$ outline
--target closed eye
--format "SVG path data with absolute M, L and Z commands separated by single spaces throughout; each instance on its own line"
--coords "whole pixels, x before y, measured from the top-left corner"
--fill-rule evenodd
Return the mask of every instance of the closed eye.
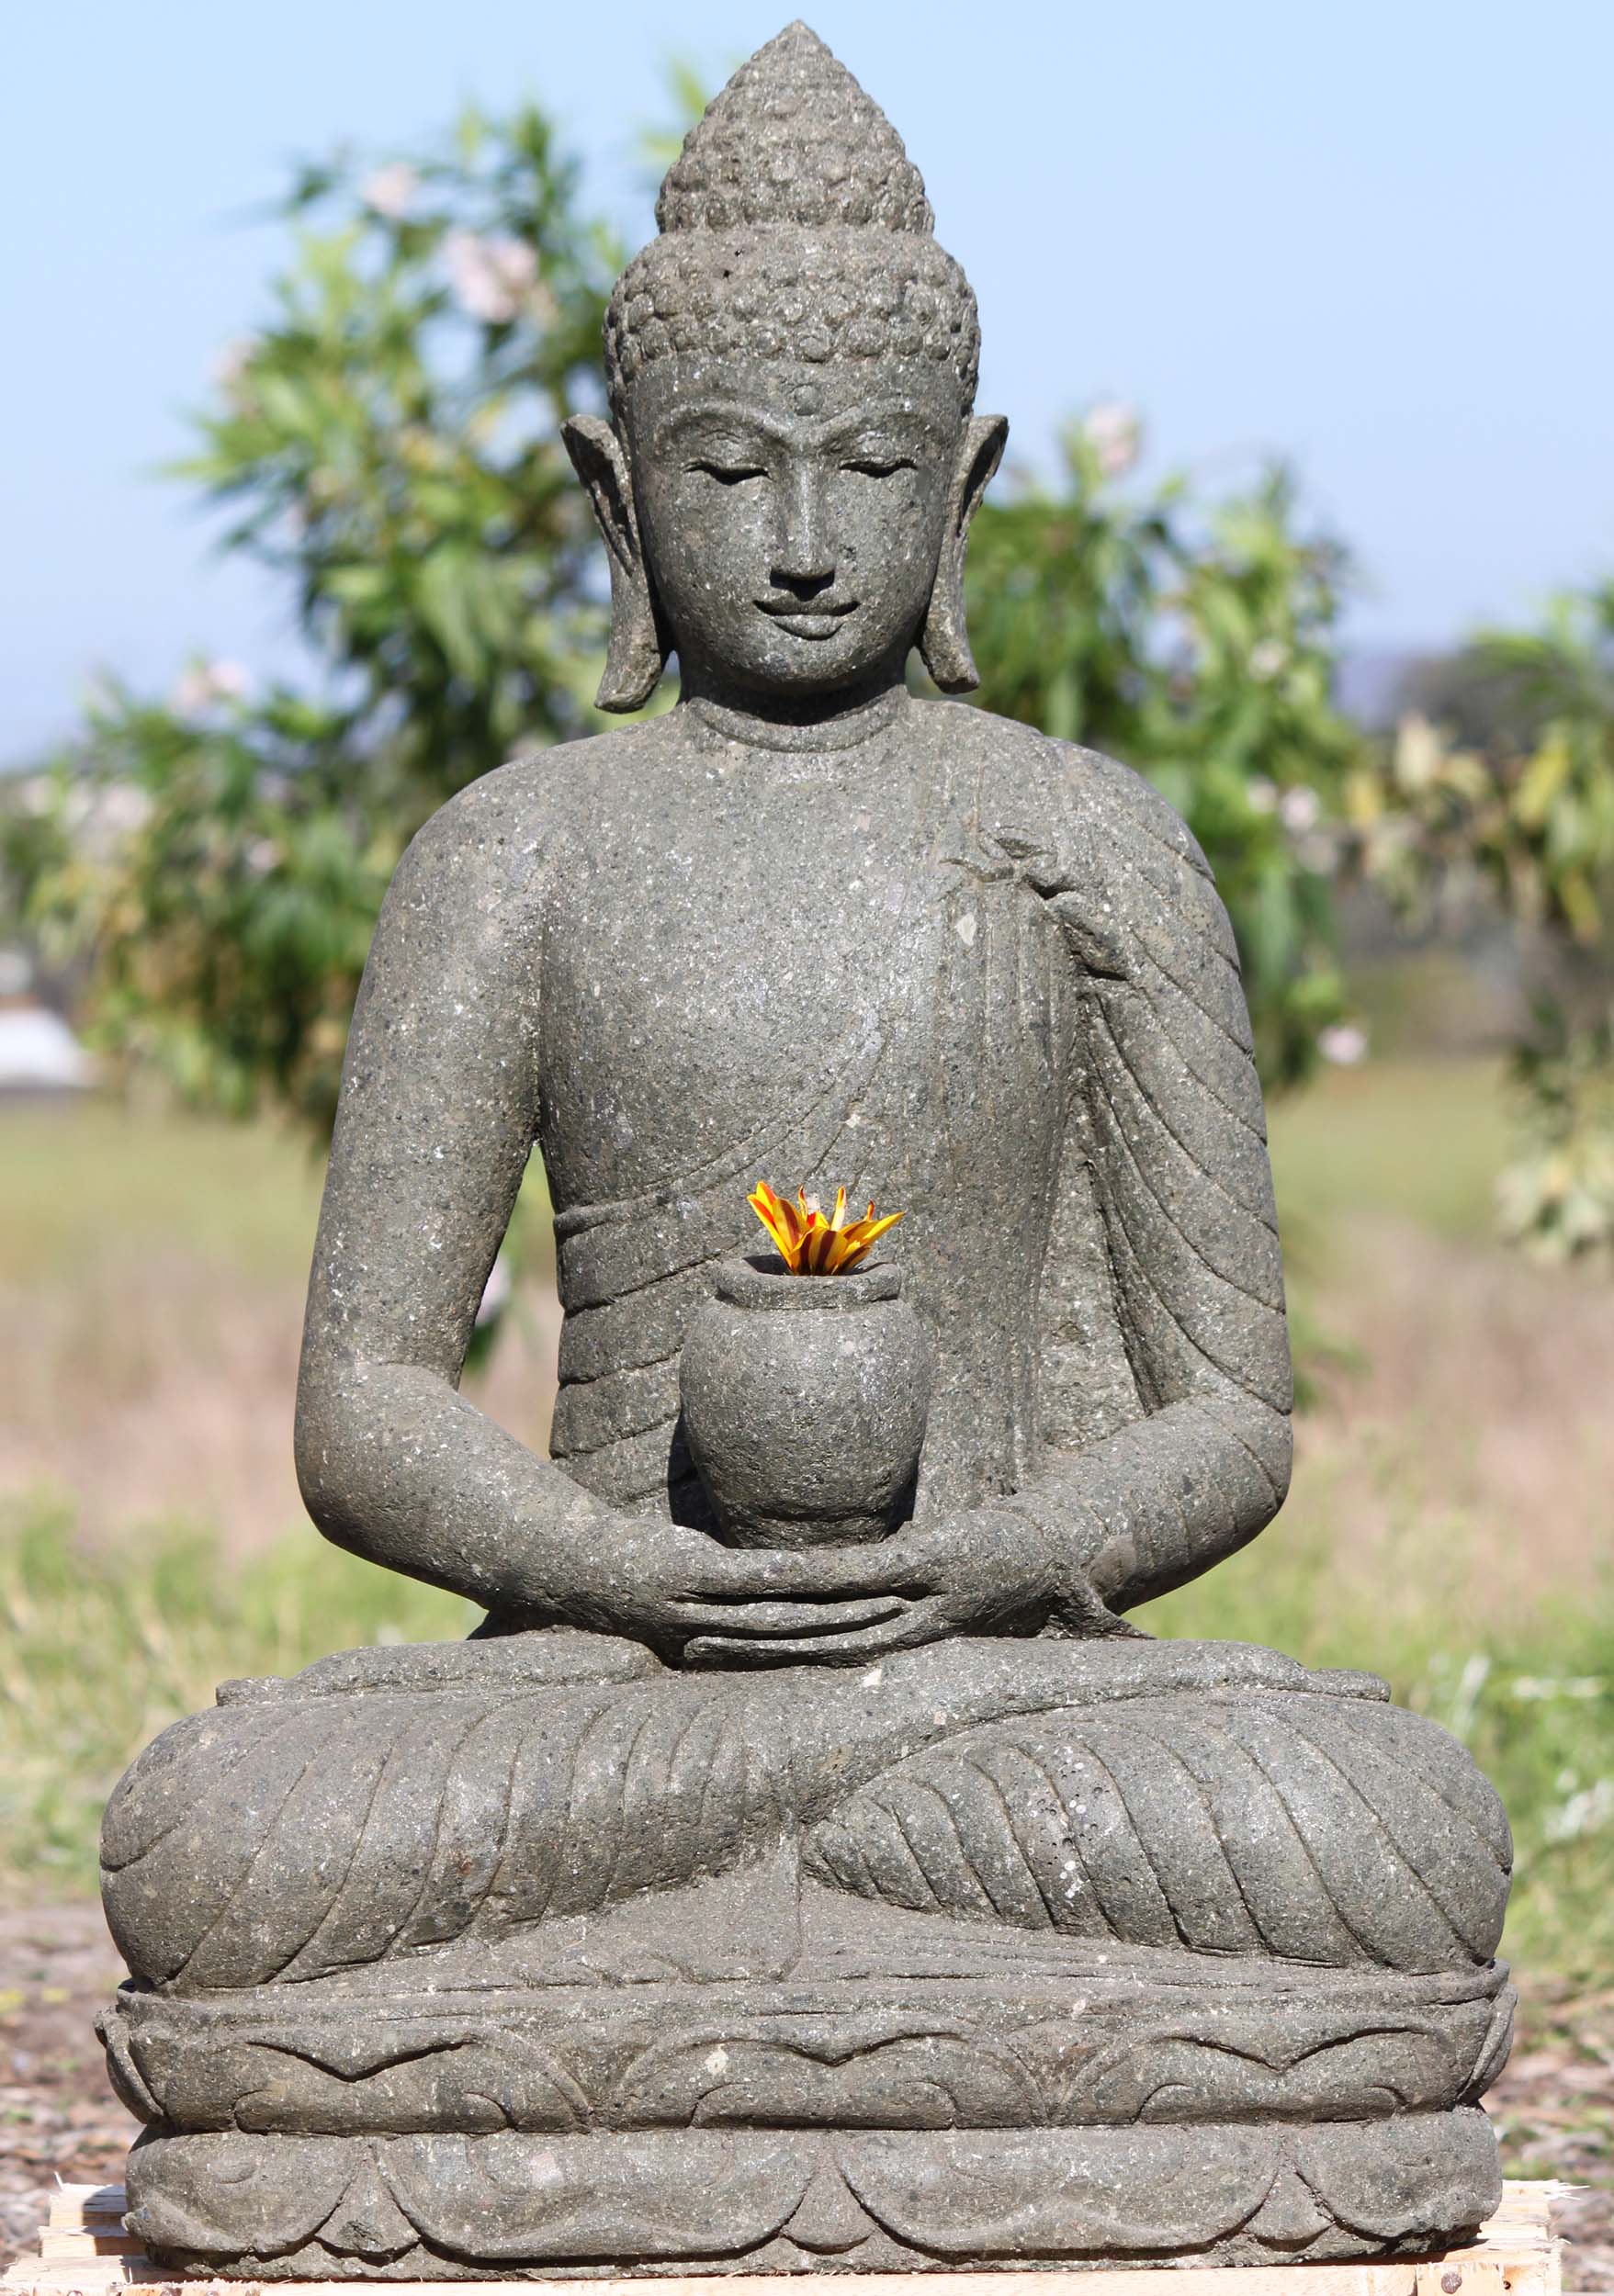
M 865 457 L 849 461 L 843 465 L 844 468 L 852 472 L 875 478 L 885 478 L 902 470 L 909 470 L 916 467 L 910 459 L 897 457 L 887 458 Z
M 697 462 L 691 467 L 726 486 L 733 486 L 767 475 L 761 467 L 742 465 L 724 465 L 712 462 Z

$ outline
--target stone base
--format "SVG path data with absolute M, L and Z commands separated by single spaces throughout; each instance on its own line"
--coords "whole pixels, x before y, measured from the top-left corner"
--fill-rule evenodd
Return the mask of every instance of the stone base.
M 1032 2281 L 1022 2268 L 987 2272 L 937 2268 L 928 2272 L 922 2286 L 939 2296 L 1450 2296 L 1454 2278 L 1466 2296 L 1562 2296 L 1562 2244 L 1553 2228 L 1558 2204 L 1569 2188 L 1551 2181 L 1505 2183 L 1502 2202 L 1472 2245 L 1449 2245 L 1401 2261 L 1295 2262 L 1223 2268 L 1179 2257 L 1164 2266 L 1124 2264 L 1084 2268 L 1079 2282 L 1063 2278 L 1058 2268 L 1043 2268 Z M 149 2258 L 124 2229 L 126 2197 L 123 2186 L 58 2185 L 40 2198 L 47 2210 L 37 2253 L 22 2257 L 0 2279 L 8 2296 L 107 2296 L 132 2285 L 181 2296 L 207 2283 L 175 2279 Z M 664 2296 L 773 2296 L 777 2278 L 739 2270 L 718 2279 L 689 2274 L 659 2278 Z M 912 2274 L 865 2273 L 857 2283 L 863 2296 L 912 2296 Z M 491 2296 L 506 2280 L 412 2281 L 415 2296 L 453 2289 L 458 2296 Z M 593 2278 L 595 2296 L 618 2296 L 637 2284 L 636 2274 Z M 299 2281 L 304 2296 L 333 2296 L 351 2280 Z M 542 2288 L 547 2281 L 527 2279 L 526 2287 Z
M 344 1979 L 186 1998 L 124 1987 L 100 2020 L 114 2087 L 142 2122 L 170 2133 L 297 2137 L 491 2136 L 504 2131 L 568 2137 L 682 2129 L 1010 2131 L 1173 2122 L 1201 2124 L 1371 2122 L 1475 2104 L 1507 2051 L 1513 2000 L 1502 1966 L 1419 1975 L 1320 1969 L 1261 1959 L 1001 1937 L 983 1926 L 934 1922 L 841 1902 L 834 1911 L 860 1933 L 857 1956 L 805 1959 L 787 1978 L 716 1982 L 614 1981 L 603 1948 L 545 1981 L 497 1983 L 496 1949 L 378 1966 L 365 1987 Z M 884 1963 L 870 1950 L 884 1927 Z
M 822 1937 L 788 1980 L 701 1982 L 608 1978 L 597 1937 L 592 1960 L 517 1984 L 496 1947 L 462 1953 L 341 1980 L 184 1998 L 126 1987 L 102 2020 L 115 2085 L 149 2127 L 130 2159 L 130 2231 L 157 2263 L 237 2278 L 429 2279 L 799 2271 L 878 2272 L 1340 2259 L 1429 2251 L 1479 2225 L 1501 2193 L 1495 2138 L 1475 2101 L 1507 2046 L 1512 1998 L 1500 1967 L 1411 1975 L 1015 1937 L 836 1902 L 851 1938 Z
M 1475 2231 L 1502 2198 L 1495 2137 L 1482 2110 L 1467 2109 L 1302 2128 L 1276 2123 L 953 2131 L 690 2129 L 572 2135 L 508 2131 L 486 2136 L 344 2137 L 146 2133 L 130 2158 L 128 2229 L 156 2265 L 230 2279 L 430 2280 L 791 2272 L 1058 2268 L 1191 2261 L 1215 2267 L 1427 2254 Z

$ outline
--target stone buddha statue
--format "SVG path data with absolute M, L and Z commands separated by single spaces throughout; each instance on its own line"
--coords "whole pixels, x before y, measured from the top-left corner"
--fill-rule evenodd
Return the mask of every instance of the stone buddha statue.
M 105 1904 L 133 1977 L 104 2020 L 116 2085 L 149 2127 L 130 2159 L 130 2224 L 158 2260 L 210 2275 L 393 2279 L 1340 2258 L 1422 2251 L 1480 2222 L 1499 2199 L 1495 2138 L 1477 2101 L 1506 2054 L 1510 1998 L 1496 1960 L 1511 1853 L 1502 1809 L 1462 1748 L 1363 1674 L 1317 1673 L 1257 1647 L 1150 1639 L 1128 1614 L 1248 1542 L 1286 1493 L 1291 1391 L 1279 1243 L 1237 952 L 1208 868 L 1181 820 L 1123 765 L 905 683 L 914 648 L 943 697 L 973 685 L 961 582 L 969 522 L 1003 450 L 1005 422 L 976 412 L 977 310 L 895 131 L 821 42 L 796 23 L 742 66 L 688 138 L 605 322 L 610 420 L 577 419 L 568 439 L 609 552 L 614 622 L 601 705 L 633 713 L 677 654 L 678 705 L 612 734 L 519 757 L 447 804 L 413 842 L 386 900 L 355 1018 L 311 1283 L 296 1442 L 309 1511 L 338 1545 L 480 1604 L 487 1622 L 464 1644 L 349 1651 L 288 1681 L 232 1683 L 135 1761 L 106 1818 Z M 917 1468 L 876 1536 L 773 1541 L 728 1536 L 681 1409 L 686 1339 L 757 1234 L 746 1194 L 759 1178 L 866 1197 L 906 1216 L 878 1249 L 923 1337 L 928 1394 Z M 478 1306 L 535 1143 L 551 1192 L 564 1322 L 550 1458 L 536 1457 L 457 1392 Z M 775 1324 L 773 1383 L 804 1423 L 822 1400 Z

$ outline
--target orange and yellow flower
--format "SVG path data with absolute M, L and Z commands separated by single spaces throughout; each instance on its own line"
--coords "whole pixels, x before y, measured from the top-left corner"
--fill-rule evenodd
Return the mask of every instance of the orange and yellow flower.
M 876 1218 L 872 1201 L 864 1217 L 846 1220 L 846 1188 L 838 1187 L 834 1213 L 827 1218 L 816 1199 L 808 1199 L 799 1187 L 795 1204 L 778 1195 L 764 1182 L 760 1182 L 747 1199 L 773 1239 L 789 1273 L 800 1276 L 834 1275 L 849 1271 L 864 1258 L 876 1240 L 905 1215 L 898 1212 Z

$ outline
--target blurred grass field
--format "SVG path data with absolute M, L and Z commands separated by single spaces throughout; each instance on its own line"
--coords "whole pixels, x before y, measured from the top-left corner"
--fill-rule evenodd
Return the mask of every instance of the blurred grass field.
M 1294 1494 L 1280 1523 L 1243 1556 L 1143 1615 L 1155 1631 L 1267 1640 L 1316 1664 L 1367 1664 L 1470 1743 L 1509 1801 L 1521 1865 L 1506 1949 L 1520 1970 L 1582 1986 L 1614 1968 L 1614 1295 L 1608 1274 L 1538 1267 L 1491 1240 L 1491 1194 L 1507 1122 L 1497 1075 L 1486 1062 L 1338 1072 L 1273 1117 L 1274 1157 L 1312 1402 L 1301 1422 Z M 323 1652 L 360 1642 L 462 1634 L 467 1606 L 332 1551 L 305 1523 L 291 1476 L 288 1440 L 298 1328 L 320 1178 L 300 1145 L 276 1133 L 100 1104 L 0 1109 L 0 1576 L 9 1626 L 0 1664 L 0 1883 L 40 1899 L 90 1892 L 98 1806 L 130 1754 L 230 1674 L 291 1671 Z M 554 1309 L 538 1282 L 480 1388 L 480 1400 L 525 1440 L 543 1441 L 553 1389 Z

